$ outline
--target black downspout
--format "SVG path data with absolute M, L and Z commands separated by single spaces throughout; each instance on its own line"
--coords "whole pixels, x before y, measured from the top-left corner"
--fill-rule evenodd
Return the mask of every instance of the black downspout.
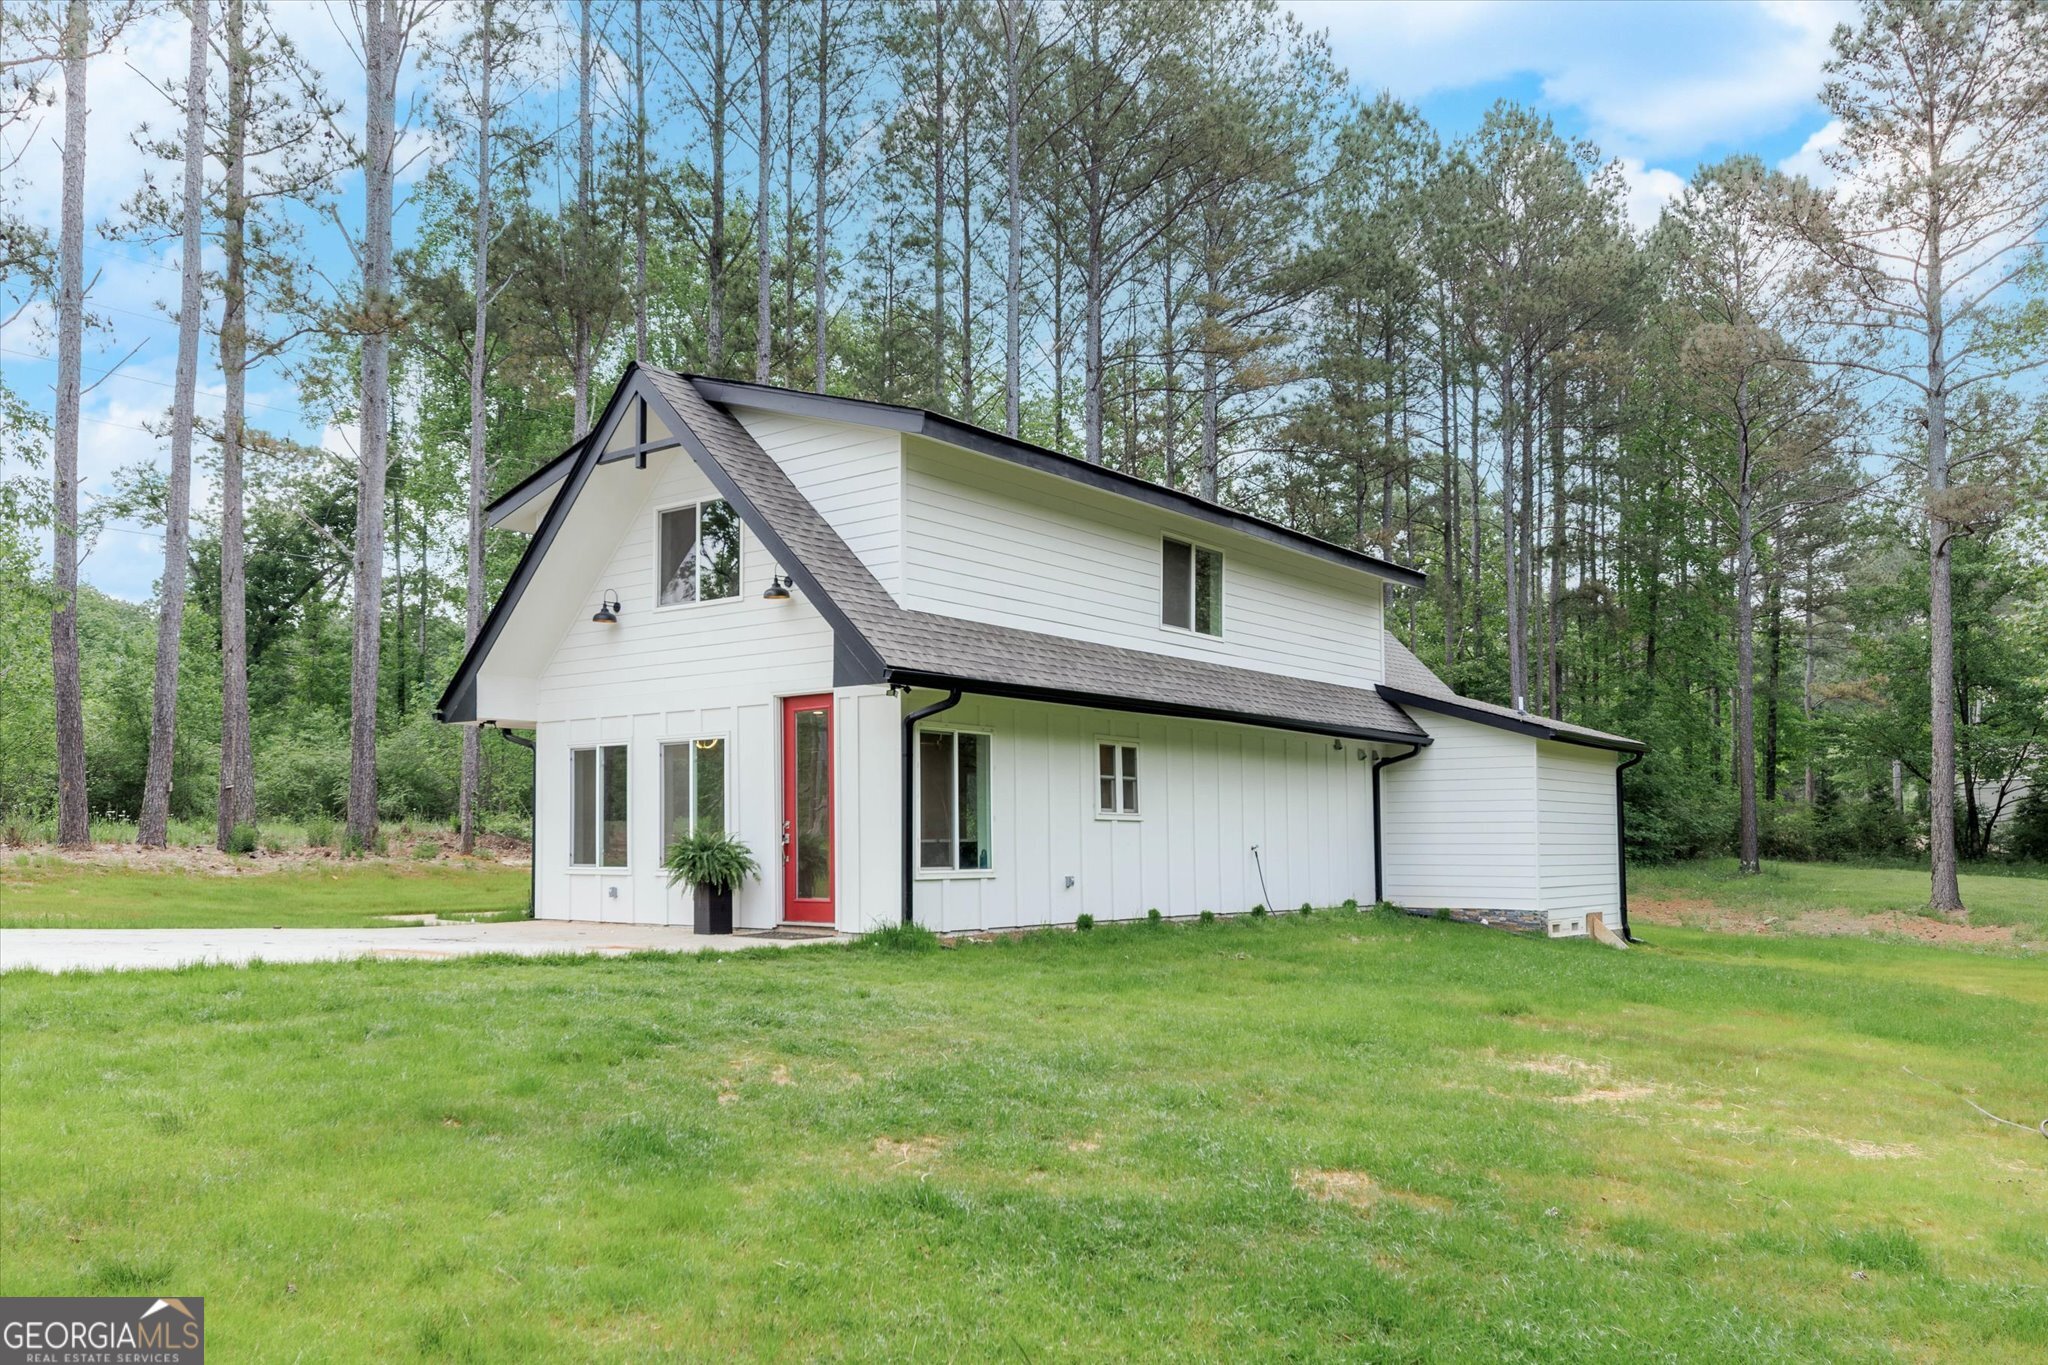
M 1644 753 L 1637 753 L 1615 768 L 1615 789 L 1619 904 L 1622 940 L 1626 943 L 1641 943 L 1630 932 L 1627 886 L 1625 831 L 1625 807 L 1623 797 L 1623 775 L 1627 769 L 1642 761 Z
M 916 724 L 924 719 L 952 708 L 961 701 L 961 689 L 953 688 L 943 700 L 904 716 L 902 722 L 901 753 L 901 878 L 902 892 L 901 921 L 906 927 L 914 922 L 914 895 L 913 762 Z
M 1381 759 L 1376 753 L 1371 765 L 1374 869 L 1374 891 L 1375 905 L 1385 902 L 1383 886 L 1383 860 L 1381 822 L 1381 792 L 1380 769 L 1415 758 L 1421 751 L 1419 744 L 1394 759 Z
M 514 744 L 525 748 L 534 755 L 533 790 L 530 794 L 529 863 L 529 919 L 537 916 L 537 746 L 534 739 L 516 734 L 502 727 L 495 727 L 503 738 Z

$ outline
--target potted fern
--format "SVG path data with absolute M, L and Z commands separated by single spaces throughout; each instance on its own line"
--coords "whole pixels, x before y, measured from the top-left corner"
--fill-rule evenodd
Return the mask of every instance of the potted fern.
M 744 879 L 759 876 L 759 865 L 746 845 L 722 830 L 702 829 L 676 838 L 665 860 L 669 885 L 686 884 L 694 888 L 694 932 L 701 934 L 729 934 L 732 930 L 733 892 Z

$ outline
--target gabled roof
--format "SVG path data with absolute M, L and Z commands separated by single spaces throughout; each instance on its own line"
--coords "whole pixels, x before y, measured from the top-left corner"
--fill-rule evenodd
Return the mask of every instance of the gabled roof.
M 788 415 L 876 427 L 929 438 L 1117 495 L 1404 585 L 1421 587 L 1427 580 L 1421 572 L 1189 494 L 924 409 L 869 400 L 818 394 L 773 386 L 662 371 L 688 382 L 706 401 L 723 408 L 744 407 Z M 492 525 L 545 491 L 565 474 L 580 442 L 492 501 L 485 510 Z
M 1425 745 L 1429 736 L 1370 687 L 1347 687 L 1105 645 L 902 608 L 740 423 L 707 395 L 710 383 L 653 367 L 631 367 L 606 410 L 610 413 L 629 389 L 661 404 L 679 443 L 835 630 L 835 682 L 960 688 L 978 693 L 1243 723 L 1317 734 Z M 475 675 L 531 572 L 529 564 L 553 537 L 599 458 L 595 442 L 585 440 L 567 454 L 562 493 L 551 504 L 513 576 L 443 696 L 438 715 L 449 721 L 489 720 L 475 713 Z
M 1648 747 L 1640 741 L 1460 696 L 1390 632 L 1385 637 L 1387 682 L 1376 688 L 1382 697 L 1404 708 L 1452 716 L 1539 739 L 1625 752 L 1644 753 Z

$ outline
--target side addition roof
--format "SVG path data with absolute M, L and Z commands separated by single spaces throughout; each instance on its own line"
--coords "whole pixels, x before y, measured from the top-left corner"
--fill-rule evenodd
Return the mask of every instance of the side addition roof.
M 1385 638 L 1388 681 L 1377 688 L 1381 696 L 1407 710 L 1434 712 L 1541 739 L 1631 753 L 1647 752 L 1647 746 L 1640 741 L 1460 696 L 1390 632 Z

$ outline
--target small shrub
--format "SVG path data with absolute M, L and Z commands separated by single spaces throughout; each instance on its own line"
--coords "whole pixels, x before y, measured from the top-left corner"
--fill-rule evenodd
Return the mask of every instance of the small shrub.
M 922 925 L 898 923 L 865 931 L 857 938 L 855 946 L 866 949 L 894 952 L 919 953 L 934 950 L 940 946 L 939 938 L 932 930 Z
M 1250 915 L 1255 918 L 1261 918 L 1267 915 L 1266 907 L 1262 904 L 1255 904 L 1250 911 Z
M 1075 922 L 1076 931 L 1087 931 L 1092 930 L 1095 924 L 1094 917 L 1090 914 L 1085 912 L 1078 915 Z
M 1347 913 L 1357 913 L 1360 908 L 1358 901 L 1354 898 L 1347 898 L 1342 904 L 1341 909 Z
M 282 854 L 285 850 L 285 846 L 281 838 L 274 835 L 265 838 L 264 843 L 265 851 L 272 855 Z
M 1439 921 L 1448 922 L 1451 918 L 1448 908 L 1439 907 L 1433 913 L 1433 918 Z
M 1371 913 L 1377 917 L 1391 919 L 1399 917 L 1402 912 L 1391 902 L 1383 899 L 1376 902 L 1371 908 Z
M 314 816 L 306 821 L 304 826 L 306 843 L 311 848 L 326 848 L 331 846 L 333 842 L 335 827 L 332 819 L 323 814 Z
M 255 826 L 247 824 L 238 824 L 231 829 L 225 851 L 234 855 L 246 855 L 253 854 L 258 846 L 259 832 Z
M 1299 908 L 1298 914 L 1309 915 L 1313 913 L 1313 908 L 1310 902 L 1305 901 Z
M 443 847 L 439 841 L 433 840 L 424 840 L 415 844 L 412 851 L 412 856 L 418 861 L 432 861 L 440 855 Z
M 1213 924 L 1216 920 L 1216 915 L 1214 911 L 1206 909 L 1200 912 L 1199 919 L 1200 923 L 1205 924 Z
M 1147 922 L 1151 925 L 1156 926 L 1162 923 L 1163 917 L 1161 911 L 1155 907 L 1147 910 Z

